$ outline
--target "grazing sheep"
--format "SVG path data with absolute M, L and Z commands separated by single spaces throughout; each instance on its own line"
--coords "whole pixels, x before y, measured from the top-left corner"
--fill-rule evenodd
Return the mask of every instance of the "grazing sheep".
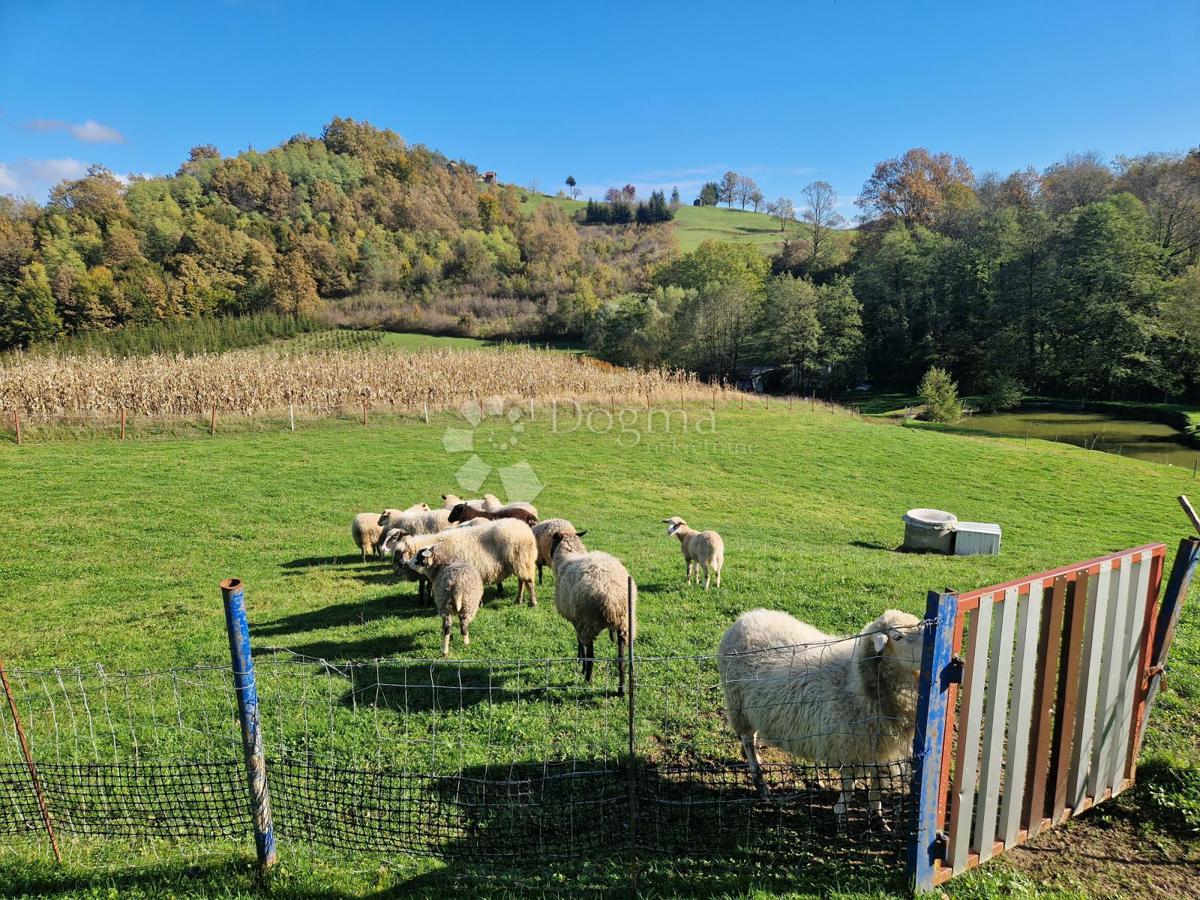
M 411 569 L 431 582 L 433 599 L 442 620 L 442 656 L 449 656 L 452 615 L 458 618 L 461 637 L 464 647 L 470 644 L 469 625 L 478 612 L 482 600 L 483 583 L 479 573 L 468 563 L 447 559 L 440 551 L 440 543 L 418 551 L 408 564 Z
M 484 495 L 482 499 L 482 508 L 486 511 L 493 511 L 502 507 L 503 505 L 495 495 L 489 493 Z
M 530 606 L 537 606 L 534 585 L 537 551 L 532 532 L 523 522 L 512 519 L 502 519 L 494 522 L 483 521 L 479 524 L 465 524 L 431 535 L 405 536 L 393 542 L 389 537 L 385 539 L 384 549 L 393 552 L 393 567 L 397 574 L 409 578 L 412 571 L 407 564 L 420 550 L 438 544 L 440 555 L 448 559 L 469 563 L 477 570 L 484 584 L 498 584 L 514 574 L 519 582 L 516 602 L 520 603 L 524 592 L 528 589 Z
M 552 563 L 555 576 L 555 606 L 558 612 L 574 626 L 577 638 L 577 654 L 585 681 L 591 682 L 595 657 L 594 642 L 596 636 L 606 630 L 615 643 L 618 672 L 618 696 L 623 695 L 626 648 L 636 633 L 636 610 L 637 590 L 623 564 L 611 555 L 598 551 L 588 552 L 577 535 L 559 533 L 552 537 Z M 633 616 L 630 621 L 630 593 L 632 589 Z
M 542 584 L 543 566 L 552 566 L 552 541 L 555 534 L 584 536 L 588 530 L 577 531 L 570 521 L 562 518 L 554 518 L 539 522 L 532 527 L 538 550 L 537 566 L 538 576 L 538 583 Z
M 448 493 L 442 495 L 443 502 L 442 509 L 451 510 L 460 503 L 464 502 L 476 509 L 483 509 L 484 500 L 480 499 L 464 500 L 457 495 Z
M 536 509 L 531 503 L 524 501 L 516 501 L 506 504 L 502 504 L 496 496 L 492 494 L 485 494 L 482 499 L 480 508 L 487 512 L 494 512 L 503 509 L 521 508 L 527 510 L 536 518 L 538 514 Z
M 687 583 L 691 584 L 694 570 L 696 584 L 699 584 L 701 568 L 705 572 L 705 590 L 709 589 L 711 575 L 715 572 L 717 588 L 721 587 L 721 572 L 724 562 L 724 549 L 723 540 L 717 532 L 711 531 L 696 532 L 681 517 L 673 516 L 662 521 L 668 525 L 667 536 L 676 536 L 679 540 L 687 568 Z
M 756 740 L 774 746 L 806 761 L 840 767 L 842 789 L 834 810 L 843 822 L 855 779 L 870 776 L 869 806 L 872 816 L 881 818 L 880 767 L 908 757 L 912 751 L 923 638 L 919 620 L 910 614 L 890 609 L 856 635 L 843 638 L 831 637 L 783 612 L 757 608 L 740 616 L 723 636 L 717 653 L 727 722 L 740 739 L 759 795 L 767 796 L 755 747 Z
M 383 530 L 385 536 L 393 530 L 400 530 L 409 535 L 431 534 L 446 529 L 449 524 L 449 511 L 444 509 L 431 510 L 424 504 L 419 504 L 406 510 L 386 509 L 378 519 L 378 524 Z
M 537 524 L 536 514 L 531 512 L 523 506 L 519 505 L 506 506 L 490 511 L 474 508 L 466 503 L 459 503 L 450 511 L 449 522 L 454 523 L 483 518 L 493 520 L 504 518 L 511 518 L 521 520 L 531 527 Z
M 378 557 L 380 553 L 379 545 L 383 530 L 378 524 L 379 514 L 375 513 L 358 513 L 352 521 L 351 526 L 351 535 L 356 545 L 360 550 L 363 563 L 367 560 L 368 552 Z
M 381 556 L 394 556 L 401 541 L 407 538 L 424 541 L 420 546 L 429 546 L 440 532 L 429 535 L 412 536 L 401 528 L 395 528 L 385 531 L 378 544 Z M 409 568 L 401 561 L 393 558 L 393 572 L 402 579 L 418 582 L 418 600 L 423 603 L 428 591 L 429 581 Z M 489 520 L 473 520 L 461 524 L 448 526 L 447 531 L 490 524 Z

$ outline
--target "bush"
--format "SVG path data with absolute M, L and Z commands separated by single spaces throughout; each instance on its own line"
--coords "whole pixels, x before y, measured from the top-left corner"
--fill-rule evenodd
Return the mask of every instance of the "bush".
M 978 401 L 979 409 L 983 412 L 996 412 L 1014 409 L 1019 406 L 1024 397 L 1025 387 L 1021 382 L 1011 376 L 1003 375 L 997 375 L 990 379 L 987 386 L 987 391 Z
M 963 410 L 958 396 L 957 385 L 946 370 L 933 366 L 927 371 L 920 384 L 919 395 L 925 406 L 924 418 L 932 422 L 953 423 L 962 418 Z

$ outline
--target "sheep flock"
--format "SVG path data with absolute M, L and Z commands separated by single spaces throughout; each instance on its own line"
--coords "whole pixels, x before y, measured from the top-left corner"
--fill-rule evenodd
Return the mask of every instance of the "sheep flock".
M 909 614 L 889 609 L 855 635 L 831 636 L 783 612 L 758 608 L 741 614 L 720 638 L 716 660 L 725 701 L 725 720 L 742 745 L 749 775 L 759 796 L 769 795 L 757 751 L 760 746 L 774 747 L 801 761 L 839 769 L 841 793 L 833 810 L 840 820 L 846 815 L 848 796 L 857 784 L 867 783 L 870 817 L 886 829 L 881 810 L 881 773 L 894 769 L 911 753 L 924 640 L 924 624 Z M 436 509 L 421 502 L 353 515 L 350 531 L 365 563 L 371 557 L 389 559 L 396 578 L 418 582 L 419 603 L 428 596 L 442 624 L 442 655 L 450 654 L 452 621 L 457 618 L 463 646 L 470 643 L 468 626 L 479 615 L 486 624 L 485 586 L 501 596 L 505 579 L 517 579 L 516 602 L 536 606 L 536 586 L 548 566 L 554 575 L 554 608 L 575 633 L 576 654 L 584 681 L 591 683 L 595 659 L 594 639 L 607 631 L 616 649 L 619 696 L 624 691 L 626 658 L 637 632 L 637 584 L 622 561 L 607 553 L 584 546 L 585 531 L 563 517 L 541 519 L 537 508 L 525 502 L 504 504 L 491 494 L 471 500 L 447 492 Z M 686 583 L 720 588 L 726 549 L 721 535 L 711 530 L 698 531 L 676 514 L 663 519 L 669 536 L 678 539 L 686 567 Z

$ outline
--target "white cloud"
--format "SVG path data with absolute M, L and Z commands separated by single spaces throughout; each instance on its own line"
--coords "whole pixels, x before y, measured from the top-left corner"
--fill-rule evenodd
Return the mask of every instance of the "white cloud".
M 26 123 L 26 127 L 32 130 L 45 133 L 60 132 L 68 132 L 78 140 L 85 143 L 124 143 L 126 139 L 124 135 L 116 129 L 92 119 L 87 120 L 81 123 L 72 123 L 55 119 L 35 119 Z
M 51 187 L 63 180 L 80 178 L 87 172 L 88 164 L 72 157 L 54 159 L 25 159 L 10 163 L 0 162 L 0 194 L 9 194 L 37 199 L 46 197 Z

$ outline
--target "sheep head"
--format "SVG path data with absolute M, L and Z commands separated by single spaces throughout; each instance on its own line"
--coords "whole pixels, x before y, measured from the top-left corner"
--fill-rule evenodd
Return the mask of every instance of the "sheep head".
M 467 521 L 478 517 L 478 511 L 473 509 L 466 502 L 458 502 L 451 510 L 448 518 L 448 522 L 455 523 Z
M 384 553 L 392 553 L 396 550 L 397 546 L 404 538 L 408 537 L 408 533 L 403 529 L 399 528 L 395 528 L 388 531 L 379 543 L 380 550 Z
M 862 634 L 866 639 L 870 652 L 879 657 L 880 663 L 893 671 L 897 678 L 908 677 L 914 680 L 920 676 L 924 644 L 924 632 L 917 617 L 899 610 L 886 610 L 882 615 L 863 630 Z
M 435 563 L 435 551 L 436 545 L 422 549 L 408 560 L 407 565 L 410 569 L 418 574 L 427 577 L 431 576 L 430 569 Z
M 677 516 L 673 516 L 661 521 L 668 525 L 667 532 L 667 536 L 675 536 L 681 527 L 686 527 L 687 523 L 681 518 Z
M 554 534 L 551 540 L 551 560 L 557 558 L 561 550 L 563 556 L 567 555 L 586 552 L 586 549 L 578 534 L 570 534 L 559 532 Z

